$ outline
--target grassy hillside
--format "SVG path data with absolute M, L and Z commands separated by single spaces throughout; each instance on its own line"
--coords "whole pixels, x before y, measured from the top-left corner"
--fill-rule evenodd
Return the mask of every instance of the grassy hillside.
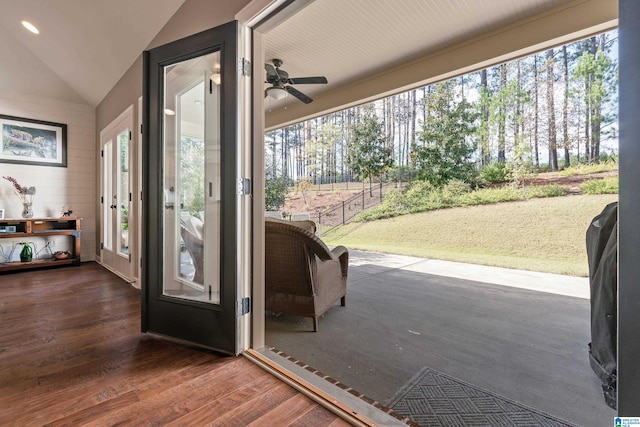
M 568 196 L 480 206 L 447 209 L 403 216 L 366 223 L 353 223 L 324 234 L 322 238 L 329 245 L 343 245 L 349 248 L 383 252 L 512 268 L 580 276 L 588 276 L 588 269 L 586 259 L 585 233 L 592 219 L 608 204 L 618 199 L 618 194 L 589 196 Z

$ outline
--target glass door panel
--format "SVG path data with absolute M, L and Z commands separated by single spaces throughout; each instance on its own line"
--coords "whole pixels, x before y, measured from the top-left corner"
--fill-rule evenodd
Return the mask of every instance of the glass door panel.
M 216 82 L 220 83 L 220 52 L 215 52 L 164 67 L 164 174 L 163 178 L 165 199 L 164 226 L 165 269 L 163 295 L 183 299 L 218 304 L 220 300 L 220 191 L 221 187 L 220 166 L 220 90 Z
M 103 182 L 103 234 L 103 248 L 110 251 L 113 249 L 113 232 L 114 214 L 113 203 L 111 198 L 113 193 L 113 171 L 112 152 L 113 142 L 110 140 L 103 145 L 103 169 L 104 173 Z
M 118 225 L 117 230 L 118 233 L 117 238 L 120 255 L 128 257 L 129 251 L 129 224 L 128 217 L 130 209 L 131 196 L 130 187 L 130 176 L 129 172 L 130 168 L 130 148 L 129 131 L 124 131 L 118 135 L 118 165 L 117 169 L 118 177 L 117 181 L 118 185 L 117 197 L 118 201 L 117 205 L 118 207 L 117 211 L 118 215 L 117 222 Z

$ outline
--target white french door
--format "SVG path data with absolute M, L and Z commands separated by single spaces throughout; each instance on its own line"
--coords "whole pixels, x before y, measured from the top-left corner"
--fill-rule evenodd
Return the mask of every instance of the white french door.
M 134 227 L 133 196 L 132 184 L 134 175 L 132 157 L 133 152 L 132 141 L 133 117 L 133 108 L 130 107 L 101 132 L 101 237 L 101 260 L 102 264 L 124 278 L 130 280 L 133 276 L 131 260 L 136 259 L 133 253 L 135 249 L 134 241 L 135 233 Z

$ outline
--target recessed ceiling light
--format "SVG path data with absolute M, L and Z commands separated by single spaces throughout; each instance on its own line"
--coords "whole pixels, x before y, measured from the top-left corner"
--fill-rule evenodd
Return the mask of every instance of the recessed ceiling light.
M 31 32 L 35 34 L 39 34 L 39 32 L 38 28 L 33 25 L 33 24 L 25 20 L 22 20 L 21 22 L 24 27 Z

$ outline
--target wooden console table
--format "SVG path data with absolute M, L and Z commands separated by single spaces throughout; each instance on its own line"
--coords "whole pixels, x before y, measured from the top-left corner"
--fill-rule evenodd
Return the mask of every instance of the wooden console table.
M 0 262 L 0 272 L 53 266 L 68 265 L 80 265 L 81 243 L 81 231 L 80 226 L 81 218 L 71 217 L 65 217 L 61 218 L 42 218 L 20 219 L 0 219 L 0 239 L 10 239 L 28 242 L 30 238 L 38 237 L 43 238 L 50 236 L 71 236 L 74 240 L 69 258 L 58 260 L 52 258 L 44 259 L 35 259 L 35 252 L 34 259 L 30 262 L 11 261 L 9 262 Z

